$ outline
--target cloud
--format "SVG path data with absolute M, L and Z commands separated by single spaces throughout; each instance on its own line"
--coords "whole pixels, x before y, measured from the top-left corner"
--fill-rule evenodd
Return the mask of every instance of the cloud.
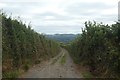
M 65 34 L 70 33 L 75 33 L 73 34 L 81 33 L 81 30 L 82 26 L 76 26 L 78 25 L 74 26 L 76 25 L 72 26 L 73 25 L 66 26 L 68 25 L 64 26 L 59 26 L 61 25 L 57 26 L 53 26 L 55 25 L 51 26 L 45 25 L 47 26 L 35 26 L 38 28 L 34 28 L 36 31 L 41 33 L 42 32 L 46 32 L 46 34 L 50 34 L 61 33 L 67 33 Z
M 80 33 L 82 28 L 84 27 L 84 22 L 89 20 L 93 21 L 94 20 L 98 22 L 103 22 L 107 24 L 111 24 L 115 22 L 113 21 L 117 21 L 118 0 L 89 0 L 91 1 L 85 0 L 18 0 L 14 1 L 6 0 L 1 0 L 0 7 L 1 8 L 9 15 L 12 13 L 12 15 L 13 17 L 20 16 L 23 21 L 27 24 L 31 21 L 34 29 L 38 32 L 43 33 L 52 33 L 50 34 L 59 33 Z

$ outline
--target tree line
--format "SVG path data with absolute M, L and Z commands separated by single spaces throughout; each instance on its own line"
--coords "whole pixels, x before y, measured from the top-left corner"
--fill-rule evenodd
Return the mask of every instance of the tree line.
M 60 48 L 58 43 L 54 41 L 48 39 L 43 35 L 36 32 L 32 29 L 31 30 L 31 26 L 29 24 L 28 26 L 25 24 L 20 20 L 16 19 L 12 19 L 12 18 L 7 16 L 5 13 L 1 13 L 0 16 L 2 16 L 2 70 L 3 78 L 6 77 L 4 78 L 18 77 L 22 70 L 27 71 L 31 65 L 37 64 L 44 60 L 47 60 L 53 57 L 59 53 Z
M 102 23 L 91 22 L 89 21 L 90 22 L 85 22 L 85 27 L 86 28 L 82 29 L 82 34 L 81 34 L 73 41 L 67 45 L 67 48 L 70 53 L 70 54 L 75 62 L 79 64 L 81 64 L 89 66 L 89 69 L 91 73 L 95 76 L 100 77 L 106 77 L 111 78 L 109 77 L 116 78 L 120 78 L 120 23 L 116 22 L 116 24 L 108 25 L 106 25 Z

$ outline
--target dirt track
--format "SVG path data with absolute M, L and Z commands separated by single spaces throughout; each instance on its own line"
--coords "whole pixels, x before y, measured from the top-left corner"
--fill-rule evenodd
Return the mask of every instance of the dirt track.
M 65 49 L 62 48 L 60 54 L 55 57 L 47 62 L 42 63 L 37 65 L 32 68 L 26 73 L 21 76 L 23 78 L 81 78 L 82 76 L 81 74 L 77 72 L 75 65 L 72 60 L 68 53 Z

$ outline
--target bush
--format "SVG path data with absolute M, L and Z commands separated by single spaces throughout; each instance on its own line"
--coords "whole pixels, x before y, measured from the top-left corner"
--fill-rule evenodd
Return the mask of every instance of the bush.
M 89 66 L 91 72 L 94 74 L 99 73 L 96 75 L 103 76 L 108 76 L 113 77 L 120 76 L 120 44 L 120 24 L 118 23 L 111 25 L 112 26 L 102 24 L 102 23 L 99 24 L 95 22 L 94 23 L 88 22 L 86 22 L 85 25 L 85 29 L 82 30 L 82 34 L 74 41 L 69 45 L 68 44 L 68 49 L 71 54 L 71 55 L 74 60 L 75 61 L 80 63 L 84 63 Z M 115 75 L 117 76 L 114 76 Z
M 28 71 L 30 66 L 29 64 L 25 64 L 23 67 L 24 71 Z

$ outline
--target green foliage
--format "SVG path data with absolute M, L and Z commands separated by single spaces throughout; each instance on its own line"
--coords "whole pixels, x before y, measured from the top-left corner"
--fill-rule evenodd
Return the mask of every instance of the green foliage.
M 19 75 L 19 71 L 16 70 L 16 71 L 5 72 L 3 75 L 3 78 L 17 78 Z
M 26 25 L 22 23 L 22 21 L 15 19 L 10 18 L 12 17 L 7 18 L 5 14 L 3 13 L 1 14 L 2 16 L 2 47 L 3 50 L 2 55 L 3 73 L 10 72 L 8 71 L 15 70 L 19 70 L 20 68 L 24 68 L 26 72 L 30 66 L 28 65 L 33 65 L 39 62 L 40 61 L 45 60 L 57 55 L 59 51 L 60 48 L 58 43 L 54 41 L 48 39 L 43 35 L 38 33 L 31 29 L 31 25 L 27 26 Z
M 30 66 L 29 64 L 25 64 L 23 67 L 24 71 L 28 71 Z
M 104 77 L 119 77 L 120 75 L 120 53 L 120 23 L 117 23 L 110 26 L 109 25 L 105 25 L 101 23 L 99 24 L 95 22 L 93 23 L 89 22 L 85 22 L 85 29 L 82 30 L 82 34 L 74 41 L 69 44 L 67 48 L 71 54 L 70 54 L 73 58 L 76 63 L 84 63 L 85 65 L 89 65 L 90 71 L 91 72 L 95 75 L 98 76 L 98 75 Z
M 87 78 L 94 78 L 92 74 L 89 72 L 85 72 L 81 74 L 84 76 L 82 77 Z

